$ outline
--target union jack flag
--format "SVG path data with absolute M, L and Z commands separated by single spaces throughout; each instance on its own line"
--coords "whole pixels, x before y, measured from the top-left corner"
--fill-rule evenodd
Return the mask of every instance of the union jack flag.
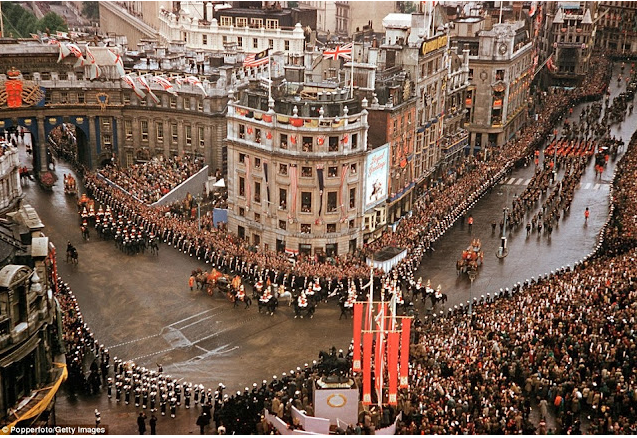
M 255 54 L 251 54 L 246 57 L 243 63 L 243 67 L 258 67 L 262 65 L 268 64 L 269 60 L 269 52 L 270 48 L 263 51 Z
M 324 59 L 331 59 L 335 60 L 341 58 L 345 60 L 352 60 L 352 55 L 353 43 L 349 43 L 343 46 L 338 46 L 333 49 L 328 49 L 323 52 Z

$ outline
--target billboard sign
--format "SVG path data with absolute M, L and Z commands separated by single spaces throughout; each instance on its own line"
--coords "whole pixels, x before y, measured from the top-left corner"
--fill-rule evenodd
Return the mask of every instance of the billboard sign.
M 389 159 L 389 143 L 369 152 L 366 158 L 365 175 L 365 187 L 364 210 L 366 211 L 384 201 L 388 196 Z

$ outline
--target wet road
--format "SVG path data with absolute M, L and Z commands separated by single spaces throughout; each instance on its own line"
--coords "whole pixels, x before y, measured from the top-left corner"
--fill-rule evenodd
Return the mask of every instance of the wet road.
M 232 391 L 283 372 L 316 358 L 319 351 L 333 346 L 345 349 L 351 340 L 351 321 L 338 319 L 339 311 L 335 304 L 319 306 L 314 319 L 294 319 L 292 309 L 282 306 L 274 317 L 258 314 L 255 306 L 250 309 L 234 308 L 225 298 L 218 295 L 212 298 L 199 291 L 190 291 L 186 283 L 191 270 L 205 265 L 165 245 L 161 245 L 159 256 L 144 255 L 128 256 L 116 249 L 113 242 L 104 242 L 94 238 L 87 242 L 82 241 L 74 199 L 63 194 L 62 173 L 72 173 L 67 165 L 58 162 L 57 173 L 60 179 L 53 192 L 43 192 L 34 182 L 24 188 L 26 201 L 34 205 L 46 225 L 45 232 L 62 250 L 69 239 L 78 247 L 80 263 L 76 268 L 60 260 L 59 273 L 74 291 L 86 320 L 101 343 L 109 348 L 112 355 L 153 368 L 160 362 L 167 373 L 212 387 L 221 381 Z M 616 162 L 610 161 L 602 179 L 595 181 L 592 162 L 583 177 L 581 187 L 575 193 L 570 216 L 560 222 L 550 239 L 534 234 L 527 240 L 524 229 L 509 235 L 509 256 L 501 262 L 495 255 L 499 242 L 498 232 L 491 236 L 491 220 L 501 221 L 503 207 L 511 204 L 514 194 L 520 194 L 533 174 L 534 166 L 518 169 L 477 203 L 471 213 L 474 217 L 473 236 L 481 238 L 485 255 L 484 264 L 473 286 L 473 296 L 485 294 L 577 261 L 594 249 L 599 231 L 607 217 L 609 181 Z M 430 278 L 434 286 L 440 284 L 449 297 L 446 307 L 468 300 L 470 288 L 468 278 L 456 276 L 455 262 L 472 237 L 462 224 L 455 224 L 435 245 L 436 251 L 426 258 L 418 273 L 425 280 Z M 613 126 L 612 132 L 627 142 L 637 121 L 637 115 L 633 114 L 620 126 Z M 587 206 L 592 210 L 588 225 L 584 225 L 584 210 Z M 616 82 L 612 84 L 612 96 L 618 93 Z M 425 313 L 424 304 L 417 303 L 420 312 Z M 575 118 L 581 110 L 580 105 L 571 117 Z

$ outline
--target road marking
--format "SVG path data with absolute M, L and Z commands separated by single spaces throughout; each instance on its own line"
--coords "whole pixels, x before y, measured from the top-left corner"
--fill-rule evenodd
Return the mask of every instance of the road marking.
M 144 337 L 124 342 L 110 346 L 106 347 L 107 349 L 111 349 L 130 344 L 153 338 L 162 335 L 162 333 L 158 333 L 158 334 L 151 335 Z
M 584 187 L 585 190 L 588 190 L 590 188 L 591 184 L 592 183 L 586 183 L 586 185 Z
M 598 183 L 596 184 L 595 185 L 593 189 L 595 190 L 599 190 L 601 186 L 602 185 Z
M 511 178 L 508 180 L 507 180 L 506 184 L 511 185 L 513 184 L 516 179 L 516 178 L 513 177 Z
M 530 183 L 531 179 L 527 179 L 524 183 L 524 185 L 528 185 Z
M 190 316 L 181 320 L 177 321 L 174 322 L 169 325 L 169 327 L 180 323 L 191 319 L 206 313 L 211 311 L 215 309 L 216 308 L 212 308 L 198 313 Z

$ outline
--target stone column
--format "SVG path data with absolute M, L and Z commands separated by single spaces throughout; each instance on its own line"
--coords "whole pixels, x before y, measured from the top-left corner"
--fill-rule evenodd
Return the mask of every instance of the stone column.
M 88 144 L 89 152 L 89 166 L 87 167 L 93 168 L 93 163 L 97 163 L 97 142 L 95 124 L 95 120 L 96 120 L 95 116 L 88 116 L 89 132 Z
M 125 140 L 125 133 L 124 120 L 122 116 L 116 117 L 117 129 L 117 161 L 119 165 L 125 162 L 125 154 L 124 150 Z

